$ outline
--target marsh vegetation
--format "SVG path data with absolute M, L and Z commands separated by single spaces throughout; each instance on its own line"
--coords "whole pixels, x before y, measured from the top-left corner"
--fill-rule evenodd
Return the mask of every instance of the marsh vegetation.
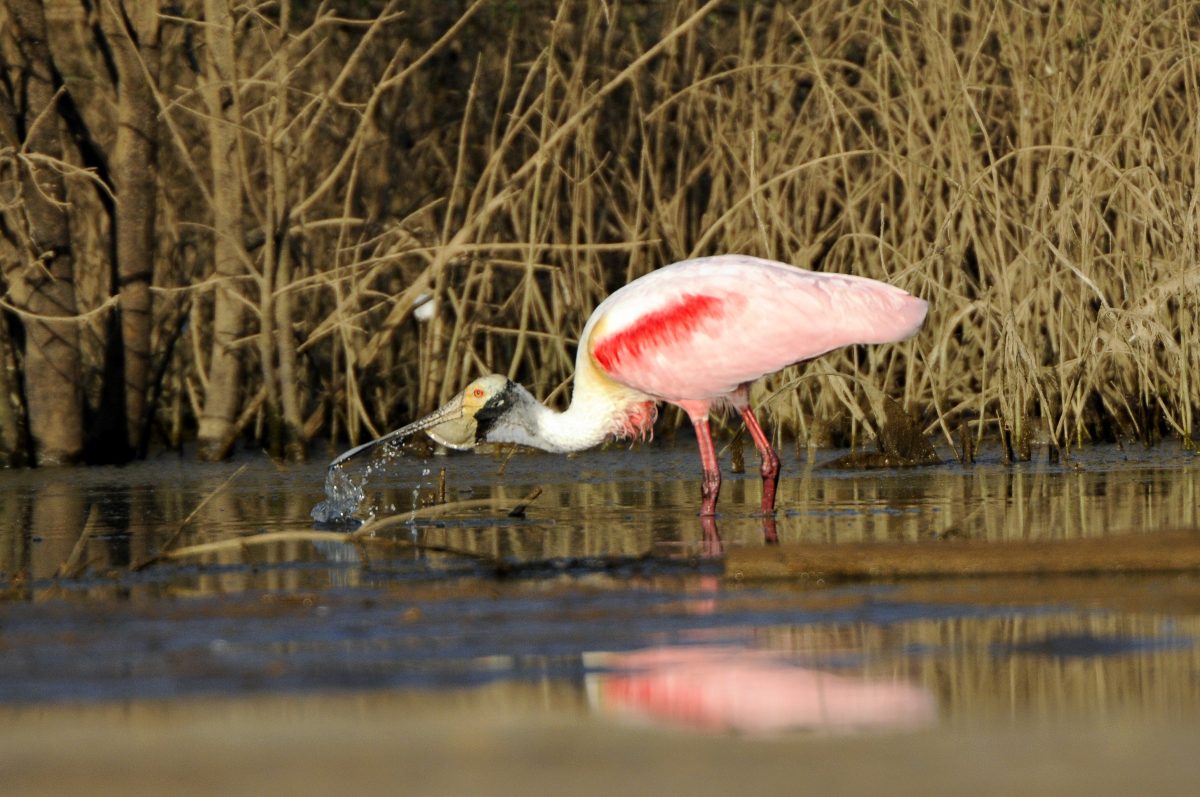
M 692 256 L 735 251 L 893 282 L 931 301 L 931 318 L 914 342 L 843 351 L 783 373 L 760 387 L 775 433 L 804 447 L 862 440 L 883 393 L 962 454 L 997 434 L 1016 459 L 1044 444 L 1059 452 L 1096 440 L 1176 436 L 1191 445 L 1199 406 L 1200 88 L 1196 6 L 1172 0 L 1158 2 L 762 3 L 684 0 L 668 2 L 317 2 L 8 0 L 0 10 L 0 255 L 5 323 L 0 326 L 0 448 L 8 462 L 120 461 L 195 438 L 202 458 L 224 458 L 240 438 L 297 459 L 315 438 L 366 439 L 438 405 L 472 376 L 495 369 L 523 382 L 541 399 L 566 401 L 576 336 L 592 308 L 615 287 L 662 264 Z

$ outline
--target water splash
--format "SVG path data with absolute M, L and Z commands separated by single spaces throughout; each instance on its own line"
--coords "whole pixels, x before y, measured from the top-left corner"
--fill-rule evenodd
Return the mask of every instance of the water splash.
M 358 523 L 360 519 L 353 517 L 363 505 L 366 495 L 366 487 L 372 474 L 385 469 L 400 457 L 400 449 L 392 443 L 380 447 L 381 454 L 368 462 L 357 474 L 350 462 L 334 462 L 327 471 L 324 488 L 326 498 L 311 509 L 310 515 L 317 524 L 325 526 L 341 526 Z M 373 507 L 367 507 L 367 520 L 374 514 Z
M 367 478 L 371 470 L 370 465 L 365 469 L 360 479 L 356 481 L 346 470 L 345 465 L 339 464 L 330 467 L 327 472 L 324 488 L 326 499 L 315 505 L 309 514 L 317 524 L 334 525 L 348 521 L 364 500 Z

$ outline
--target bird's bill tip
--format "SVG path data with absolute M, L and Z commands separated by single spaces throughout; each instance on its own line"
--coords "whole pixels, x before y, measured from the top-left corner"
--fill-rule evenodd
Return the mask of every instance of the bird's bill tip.
M 471 411 L 464 407 L 463 395 L 460 394 L 437 410 L 410 424 L 346 451 L 331 462 L 331 469 L 378 446 L 388 443 L 401 441 L 423 430 L 436 442 L 450 448 L 467 449 L 475 446 L 475 434 L 476 424 Z

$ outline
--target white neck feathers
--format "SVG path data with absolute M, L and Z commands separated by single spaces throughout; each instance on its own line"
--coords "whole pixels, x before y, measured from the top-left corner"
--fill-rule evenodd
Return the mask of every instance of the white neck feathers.
M 571 405 L 561 413 L 541 404 L 524 387 L 516 386 L 513 407 L 497 420 L 485 436 L 488 441 L 516 443 L 558 453 L 580 451 L 597 446 L 610 437 L 627 435 L 629 431 L 628 418 L 631 405 L 640 405 L 652 401 L 649 397 L 603 378 L 585 363 L 575 371 L 575 382 Z

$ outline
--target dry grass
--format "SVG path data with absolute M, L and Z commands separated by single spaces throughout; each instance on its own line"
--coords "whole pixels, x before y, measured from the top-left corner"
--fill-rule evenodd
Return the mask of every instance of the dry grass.
M 354 24 L 344 10 L 292 11 L 286 26 L 274 7 L 236 6 L 238 149 L 247 207 L 244 277 L 220 283 L 239 292 L 249 313 L 243 340 L 245 421 L 265 439 L 292 395 L 300 436 L 371 436 L 437 404 L 479 372 L 504 371 L 555 403 L 566 403 L 576 335 L 597 301 L 630 278 L 689 255 L 741 252 L 894 282 L 932 301 L 925 331 L 911 344 L 845 350 L 808 366 L 805 379 L 790 370 L 764 385 L 777 434 L 811 445 L 857 441 L 867 422 L 869 389 L 883 389 L 951 443 L 1001 432 L 1018 459 L 1040 443 L 1065 451 L 1095 439 L 1180 437 L 1190 446 L 1200 391 L 1196 378 L 1200 208 L 1200 63 L 1196 6 L 1181 2 L 904 3 L 566 2 L 440 4 L 383 4 Z M 157 412 L 171 440 L 188 434 L 201 403 L 213 280 L 203 147 L 205 106 L 183 62 L 164 65 L 161 122 L 171 148 L 162 165 L 162 273 L 156 275 L 159 358 L 167 358 Z M 197 34 L 191 21 L 169 24 L 167 53 Z M 167 347 L 185 317 L 192 320 L 179 347 Z M 413 311 L 428 295 L 432 314 L 420 321 Z

